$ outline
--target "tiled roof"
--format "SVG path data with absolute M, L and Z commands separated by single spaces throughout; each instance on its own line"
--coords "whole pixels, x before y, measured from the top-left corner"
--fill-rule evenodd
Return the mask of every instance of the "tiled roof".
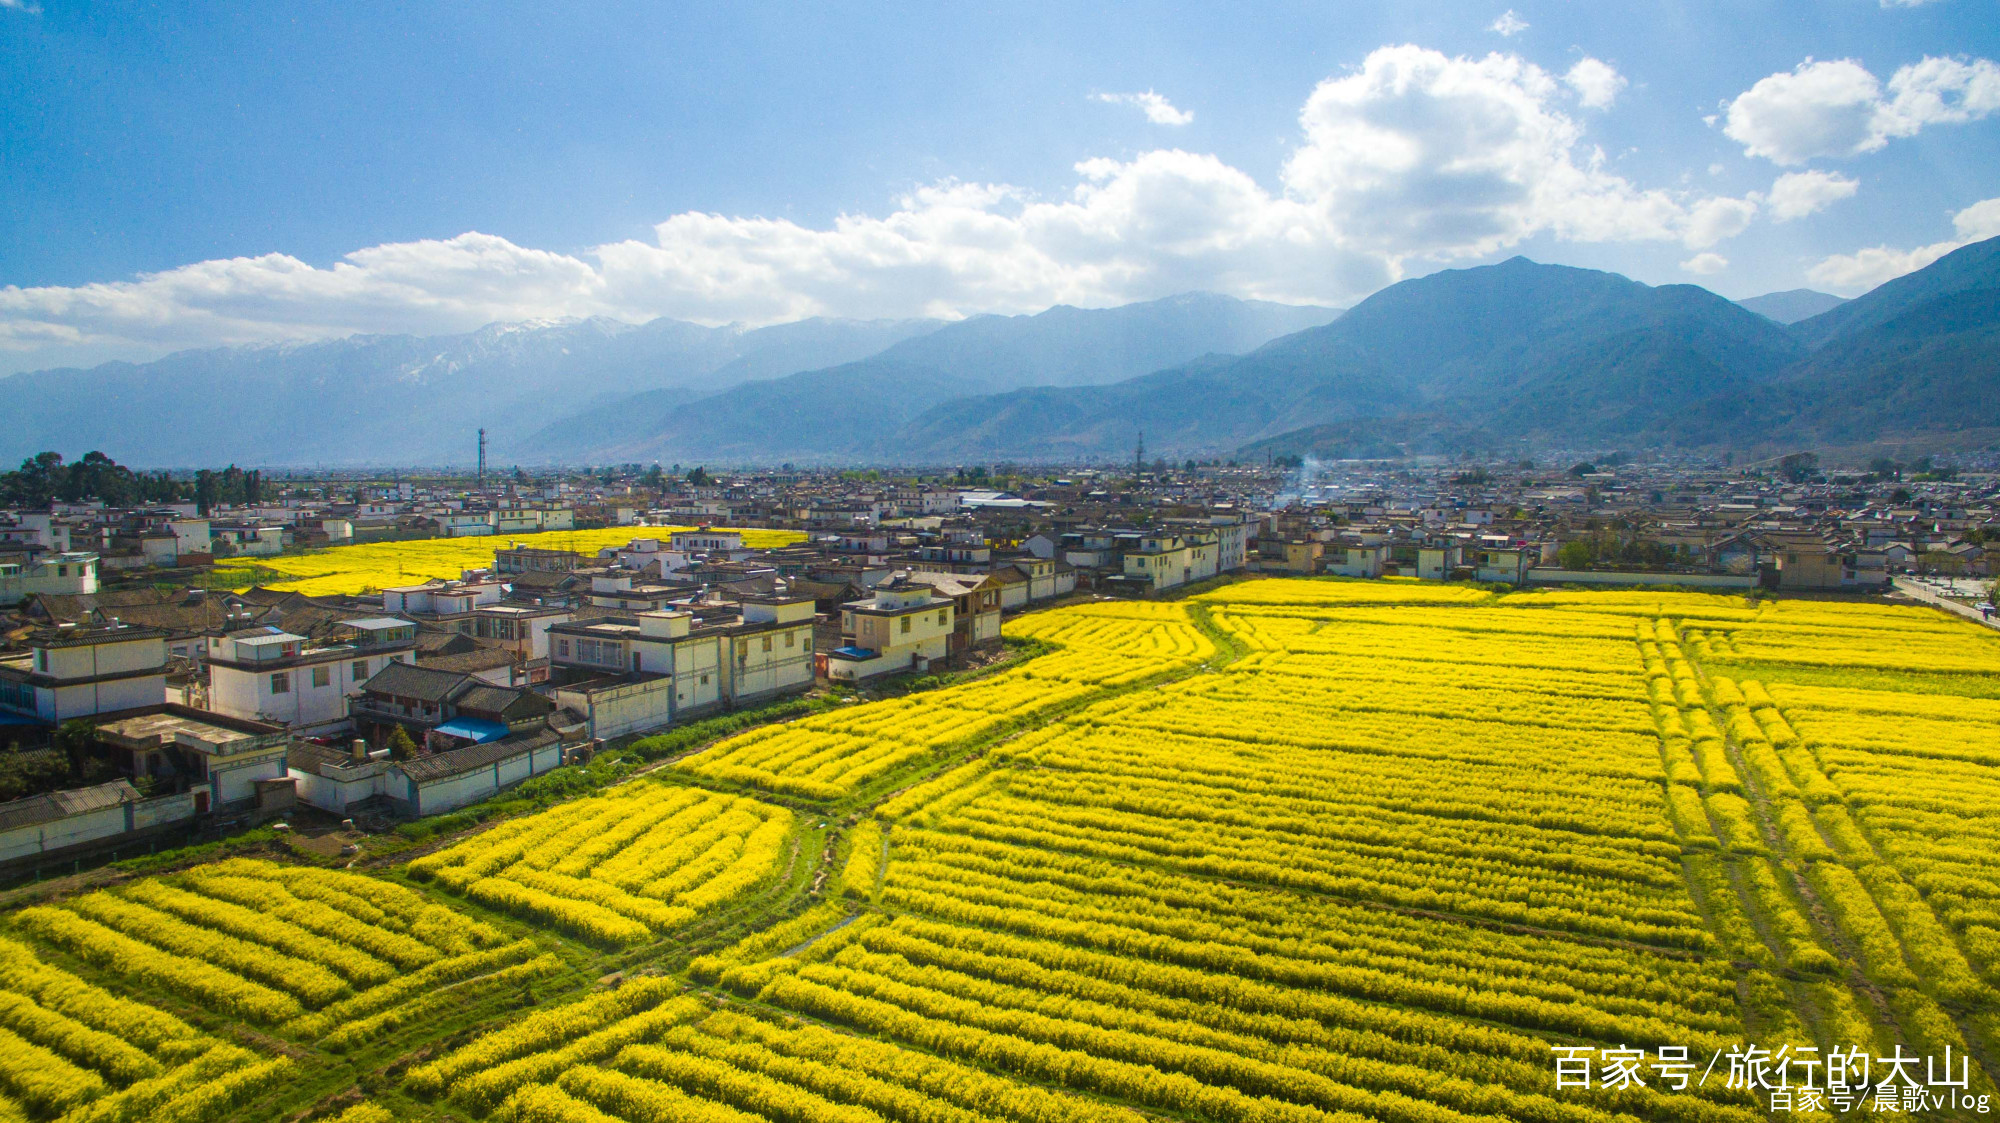
M 446 779 L 484 768 L 527 752 L 559 743 L 561 738 L 554 732 L 544 729 L 513 734 L 499 740 L 421 757 L 400 764 L 403 772 L 418 783 L 423 783 Z
M 123 803 L 138 801 L 143 797 L 129 782 L 121 779 L 98 786 L 40 794 L 0 804 L 0 831 L 55 821 L 71 815 L 117 806 Z
M 370 692 L 441 703 L 470 678 L 459 672 L 432 669 L 401 662 L 390 662 L 364 683 L 364 689 Z

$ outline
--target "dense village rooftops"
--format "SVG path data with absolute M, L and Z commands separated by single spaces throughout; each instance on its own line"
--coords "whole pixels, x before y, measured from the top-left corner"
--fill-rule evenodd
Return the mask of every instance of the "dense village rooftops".
M 150 639 L 165 639 L 167 631 L 142 625 L 119 622 L 100 624 L 66 624 L 35 629 L 28 635 L 28 646 L 51 649 Z

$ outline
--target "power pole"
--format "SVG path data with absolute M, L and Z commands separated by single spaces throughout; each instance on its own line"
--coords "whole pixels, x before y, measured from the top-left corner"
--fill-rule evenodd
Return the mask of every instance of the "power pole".
M 478 442 L 477 469 L 477 488 L 480 493 L 484 494 L 484 479 L 486 472 L 486 432 L 483 427 L 477 430 Z

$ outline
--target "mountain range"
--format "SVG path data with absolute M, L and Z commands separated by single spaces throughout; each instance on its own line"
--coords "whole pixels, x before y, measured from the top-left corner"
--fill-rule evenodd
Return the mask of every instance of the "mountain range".
M 1805 446 L 1930 438 L 2000 427 L 2000 239 L 1971 244 L 1850 302 L 1802 289 L 1734 303 L 1696 285 L 1649 286 L 1614 274 L 1513 259 L 1495 265 L 1444 271 L 1392 285 L 1345 312 L 1193 294 L 1109 309 L 1054 308 L 1036 315 L 888 321 L 807 320 L 754 330 L 657 320 L 639 327 L 602 319 L 492 326 L 463 336 L 360 336 L 323 343 L 181 352 L 153 363 L 26 373 L 0 383 L 0 458 L 98 447 L 134 465 L 467 463 L 475 427 L 488 427 L 495 463 L 957 463 L 1126 457 L 1140 433 L 1161 455 L 1373 455 L 1426 451 L 1507 452 L 1539 446 Z
M 1807 289 L 1795 289 L 1739 300 L 1737 304 L 1781 324 L 1791 324 L 1820 314 L 1845 303 L 1845 299 L 1834 295 Z

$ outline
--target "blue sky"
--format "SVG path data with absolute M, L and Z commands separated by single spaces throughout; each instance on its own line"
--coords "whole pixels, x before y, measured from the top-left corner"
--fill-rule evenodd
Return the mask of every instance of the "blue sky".
M 980 11 L 957 5 L 159 5 L 0 0 L 0 62 L 8 110 L 0 116 L 0 371 L 156 355 L 181 347 L 316 338 L 366 331 L 455 332 L 496 320 L 576 315 L 765 322 L 818 314 L 866 317 L 1032 311 L 1059 302 L 1101 306 L 1193 289 L 1344 306 L 1399 278 L 1512 256 L 1617 270 L 1650 283 L 1700 282 L 1732 298 L 1806 285 L 1853 294 L 1971 238 L 1999 230 L 2000 154 L 2000 14 L 1992 0 L 1594 4 L 1581 1 L 1227 6 L 1015 4 Z

